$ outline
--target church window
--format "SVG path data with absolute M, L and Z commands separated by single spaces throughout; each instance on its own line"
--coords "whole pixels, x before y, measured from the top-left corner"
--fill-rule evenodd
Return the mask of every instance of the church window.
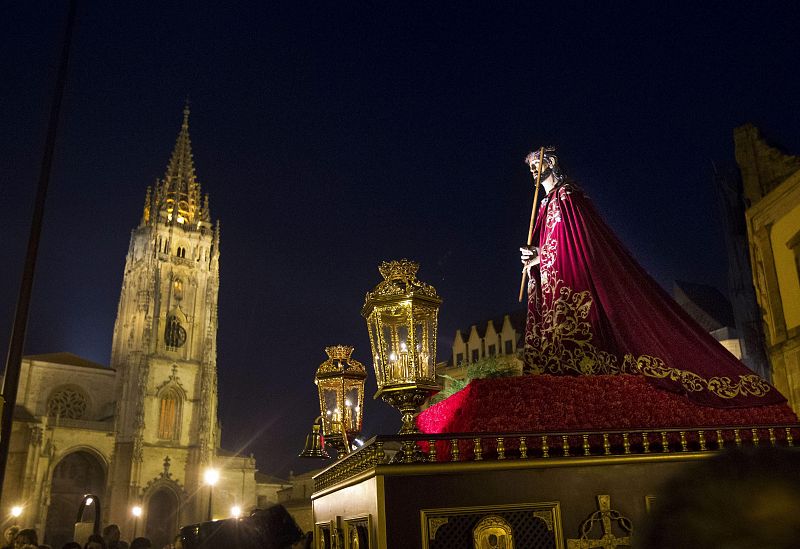
M 511 340 L 507 340 L 506 342 L 505 340 L 505 355 L 509 355 L 513 353 L 513 343 Z
M 496 345 L 492 344 L 488 346 L 488 354 L 490 357 L 494 357 L 496 354 Z
M 183 282 L 180 278 L 176 278 L 173 283 L 173 294 L 175 299 L 180 301 L 183 297 Z
M 83 418 L 86 412 L 87 406 L 86 398 L 78 391 L 74 389 L 65 388 L 54 393 L 50 398 L 47 404 L 47 412 L 48 416 L 70 419 L 79 419 Z
M 463 353 L 457 353 L 456 358 L 455 365 L 457 366 L 461 364 L 464 360 L 464 356 Z
M 471 356 L 472 362 L 474 362 L 478 361 L 479 357 L 479 350 L 475 349 L 473 350 L 472 351 Z
M 178 425 L 181 402 L 180 397 L 174 389 L 169 389 L 162 394 L 160 401 L 160 409 L 158 429 L 158 438 L 165 440 L 174 440 L 179 438 L 179 425 Z
M 182 326 L 180 321 L 176 315 L 170 315 L 167 320 L 167 325 L 165 331 L 165 343 L 168 348 L 176 349 L 184 345 L 186 338 L 186 331 Z
M 186 254 L 186 248 L 184 247 L 177 247 L 176 252 L 176 256 L 181 258 L 185 258 Z

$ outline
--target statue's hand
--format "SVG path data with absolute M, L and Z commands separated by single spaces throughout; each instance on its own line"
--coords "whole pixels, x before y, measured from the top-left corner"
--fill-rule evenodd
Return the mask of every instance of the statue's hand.
M 540 260 L 538 247 L 534 246 L 526 246 L 520 247 L 521 257 L 521 261 L 525 269 L 529 269 L 532 267 L 539 265 Z

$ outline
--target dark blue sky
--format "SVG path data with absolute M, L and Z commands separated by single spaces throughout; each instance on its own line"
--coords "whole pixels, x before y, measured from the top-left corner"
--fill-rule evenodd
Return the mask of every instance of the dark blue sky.
M 561 158 L 641 262 L 665 287 L 680 278 L 725 287 L 725 255 L 710 181 L 712 160 L 720 166 L 733 164 L 732 129 L 749 120 L 790 151 L 800 152 L 799 5 L 787 2 L 625 3 L 521 3 L 500 8 L 474 2 L 420 3 L 388 8 L 337 3 L 85 3 L 80 6 L 29 328 L 28 354 L 66 350 L 106 364 L 130 230 L 138 223 L 146 187 L 163 174 L 179 128 L 184 97 L 192 99 L 191 131 L 198 177 L 222 226 L 219 352 L 220 413 L 225 447 L 254 452 L 263 471 L 279 474 L 312 466 L 294 461 L 316 409 L 313 375 L 328 344 L 356 345 L 355 356 L 371 368 L 365 324 L 359 313 L 365 292 L 377 283 L 380 260 L 407 257 L 421 262 L 420 278 L 436 286 L 442 297 L 440 355 L 447 351 L 455 329 L 515 308 L 519 275 L 518 246 L 524 242 L 533 190 L 522 157 L 543 142 L 559 145 Z M 0 232 L 3 252 L 0 285 L 0 345 L 7 346 L 67 5 L 37 1 L 4 6 L 0 22 L 0 151 Z M 366 404 L 367 434 L 397 430 L 400 416 L 381 402 Z

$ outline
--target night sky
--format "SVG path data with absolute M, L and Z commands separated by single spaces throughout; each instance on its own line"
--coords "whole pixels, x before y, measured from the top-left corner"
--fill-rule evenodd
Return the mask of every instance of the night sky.
M 68 351 L 108 365 L 113 326 L 130 232 L 139 222 L 146 187 L 164 172 L 179 129 L 185 97 L 191 100 L 190 130 L 198 178 L 222 227 L 218 349 L 220 413 L 225 448 L 255 453 L 261 471 L 282 476 L 321 465 L 295 458 L 318 411 L 313 376 L 329 344 L 354 344 L 356 357 L 372 369 L 365 321 L 359 316 L 365 293 L 380 281 L 379 262 L 407 257 L 422 263 L 418 278 L 434 285 L 444 300 L 440 315 L 439 356 L 447 355 L 455 330 L 515 309 L 520 273 L 517 247 L 525 241 L 533 189 L 523 156 L 540 144 L 555 144 L 568 173 L 581 184 L 646 269 L 670 291 L 675 278 L 726 288 L 726 257 L 711 181 L 713 161 L 720 169 L 733 165 L 732 130 L 749 120 L 790 152 L 800 152 L 800 4 L 788 2 L 692 2 L 524 3 L 498 8 L 489 3 L 452 2 L 393 5 L 334 3 L 128 3 L 83 2 L 79 9 L 27 339 L 27 354 Z M 0 250 L 0 346 L 6 355 L 66 12 L 66 3 L 31 1 L 4 5 L 0 17 Z M 399 429 L 399 413 L 371 398 L 376 384 L 369 374 L 364 434 L 391 433 Z

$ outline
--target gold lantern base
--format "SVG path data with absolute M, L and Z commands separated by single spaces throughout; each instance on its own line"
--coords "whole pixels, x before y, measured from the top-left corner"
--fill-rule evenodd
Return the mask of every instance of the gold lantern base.
M 433 394 L 439 391 L 440 387 L 433 385 L 407 384 L 400 384 L 382 388 L 375 394 L 375 398 L 379 397 L 390 405 L 400 410 L 402 417 L 402 426 L 398 434 L 415 434 L 419 432 L 415 420 L 419 407 Z
M 347 455 L 348 455 L 351 450 L 348 438 L 344 437 L 339 434 L 331 434 L 325 437 L 325 443 L 336 450 L 337 454 L 337 459 L 341 459 Z

